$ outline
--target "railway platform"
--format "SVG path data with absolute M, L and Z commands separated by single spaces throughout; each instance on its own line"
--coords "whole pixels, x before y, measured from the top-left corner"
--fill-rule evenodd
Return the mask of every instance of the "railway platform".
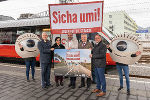
M 30 82 L 28 82 L 26 81 L 25 70 L 25 65 L 14 64 L 6 63 L 0 63 L 0 100 L 150 100 L 150 79 L 142 78 L 130 77 L 131 85 L 131 95 L 128 96 L 126 93 L 126 88 L 125 79 L 124 82 L 124 89 L 118 92 L 119 84 L 119 82 L 118 75 L 106 75 L 107 89 L 106 95 L 103 97 L 96 97 L 96 94 L 91 92 L 91 90 L 95 88 L 97 86 L 94 84 L 92 84 L 91 88 L 88 90 L 86 90 L 86 88 L 79 89 L 78 87 L 80 84 L 80 78 L 77 78 L 76 87 L 75 89 L 68 88 L 69 80 L 68 78 L 64 79 L 64 86 L 55 87 L 53 68 L 51 71 L 51 84 L 54 86 L 47 89 L 43 89 L 41 88 L 40 73 L 40 67 L 36 67 L 35 74 L 35 81 L 32 81 L 30 77 Z

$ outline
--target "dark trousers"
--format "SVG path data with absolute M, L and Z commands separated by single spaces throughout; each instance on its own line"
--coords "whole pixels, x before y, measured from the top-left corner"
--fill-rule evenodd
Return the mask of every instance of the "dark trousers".
M 92 76 L 93 82 L 97 83 L 96 82 L 96 77 L 95 72 L 95 68 L 92 68 Z
M 63 82 L 63 76 L 55 76 L 55 81 L 57 84 L 60 79 L 60 82 Z
M 26 75 L 28 81 L 29 79 L 29 77 L 30 65 L 31 67 L 32 78 L 34 78 L 35 69 L 35 65 L 36 61 L 34 60 L 32 61 L 25 61 L 26 67 Z
M 87 86 L 88 89 L 91 85 L 91 78 L 87 78 L 86 82 Z M 85 78 L 83 77 L 81 77 L 81 86 L 85 86 Z
M 96 82 L 96 78 L 95 71 L 95 66 L 93 66 L 93 62 L 94 62 L 92 58 L 91 61 L 91 66 L 92 64 L 91 69 L 93 82 L 97 83 Z
M 120 87 L 123 87 L 123 70 L 125 75 L 126 80 L 127 90 L 130 90 L 130 86 L 129 73 L 129 69 L 128 65 L 124 65 L 116 64 L 116 67 L 118 71 L 119 75 L 120 83 Z
M 42 80 L 41 81 L 42 87 L 49 86 L 50 84 L 50 73 L 51 67 L 51 63 L 41 63 L 40 67 L 41 65 L 41 76 Z
M 76 84 L 76 77 L 70 77 L 70 84 L 73 86 L 77 85 Z

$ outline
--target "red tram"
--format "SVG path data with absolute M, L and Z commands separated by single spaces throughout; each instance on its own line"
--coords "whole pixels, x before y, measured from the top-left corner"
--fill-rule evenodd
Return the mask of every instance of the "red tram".
M 26 33 L 33 33 L 39 36 L 44 32 L 48 33 L 49 37 L 49 39 L 51 38 L 54 42 L 55 37 L 59 35 L 62 39 L 62 44 L 64 39 L 65 41 L 66 37 L 67 36 L 60 34 L 54 35 L 50 34 L 50 30 L 49 28 L 50 26 L 49 21 L 49 17 L 44 17 L 42 18 L 27 19 L 17 20 L 1 21 L 0 24 L 0 57 L 17 58 L 22 58 L 18 56 L 15 50 L 15 42 L 18 36 L 23 34 Z M 106 29 L 103 29 L 103 31 L 104 32 L 98 33 L 102 35 L 103 39 L 103 41 L 108 43 L 109 41 L 109 35 Z M 106 55 L 107 66 L 108 65 L 115 65 L 115 62 L 113 61 L 112 60 L 108 52 Z M 93 34 L 95 33 L 89 33 L 90 40 L 93 41 L 94 37 Z M 77 35 L 74 36 L 79 40 L 80 40 L 79 36 Z M 37 58 L 36 56 L 36 60 L 39 61 L 40 54 Z

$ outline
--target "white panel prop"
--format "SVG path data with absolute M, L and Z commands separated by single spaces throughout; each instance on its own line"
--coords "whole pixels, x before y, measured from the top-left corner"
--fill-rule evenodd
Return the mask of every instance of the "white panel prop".
M 141 56 L 142 55 L 140 55 L 136 57 L 131 57 L 131 55 L 136 53 L 136 51 L 141 51 L 141 53 L 143 52 L 143 48 L 141 43 L 138 41 L 138 37 L 134 35 L 125 33 L 126 34 L 119 34 L 115 36 L 112 40 L 110 44 L 110 48 L 112 49 L 112 53 L 110 53 L 111 56 L 114 61 L 119 63 L 128 64 L 133 64 L 139 60 Z
M 15 46 L 16 53 L 21 57 L 24 58 L 32 57 L 36 57 L 39 53 L 39 51 L 37 47 L 38 41 L 40 41 L 39 37 L 36 35 L 32 33 L 26 33 L 24 34 L 19 36 L 16 41 Z M 19 44 L 21 44 L 22 45 L 24 50 L 22 52 L 20 49 Z

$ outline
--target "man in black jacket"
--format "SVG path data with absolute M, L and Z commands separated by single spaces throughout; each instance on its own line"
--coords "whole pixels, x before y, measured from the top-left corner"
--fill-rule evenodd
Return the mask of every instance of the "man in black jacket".
M 47 40 L 48 36 L 46 33 L 42 33 L 42 39 L 39 43 L 38 41 L 38 48 L 40 51 L 40 60 L 41 74 L 42 82 L 41 80 L 42 84 L 41 82 L 42 86 L 42 88 L 46 88 L 51 85 L 50 82 L 50 76 L 51 62 L 51 50 L 54 50 L 54 48 L 51 48 L 51 43 L 48 39 Z
M 93 63 L 95 67 L 95 73 L 97 81 L 96 83 L 97 83 L 96 89 L 95 89 L 91 92 L 95 93 L 98 92 L 100 93 L 96 95 L 99 96 L 104 96 L 106 93 L 106 84 L 105 75 L 106 59 L 106 53 L 107 49 L 105 44 L 103 44 L 101 36 L 98 34 L 96 34 L 95 37 L 96 44 L 93 49 L 92 51 L 92 55 L 91 53 L 90 57 L 93 58 Z

